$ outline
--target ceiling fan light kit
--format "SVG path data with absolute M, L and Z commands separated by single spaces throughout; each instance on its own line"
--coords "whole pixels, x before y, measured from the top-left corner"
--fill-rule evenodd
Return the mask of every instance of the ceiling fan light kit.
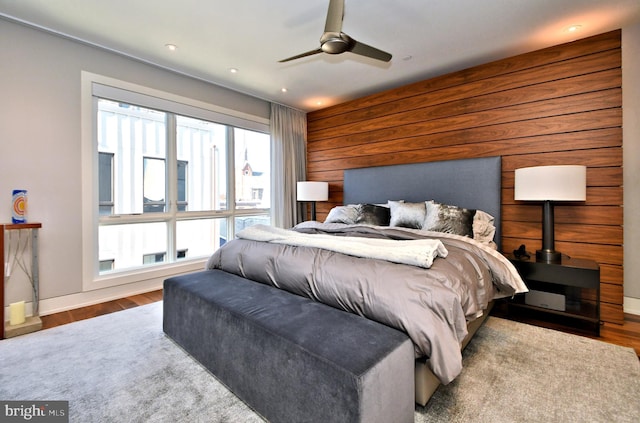
M 286 62 L 320 53 L 337 54 L 348 52 L 386 62 L 391 61 L 392 55 L 379 49 L 357 41 L 342 31 L 342 27 L 344 14 L 344 0 L 330 0 L 324 31 L 320 39 L 320 48 L 319 48 L 278 61 L 281 63 Z

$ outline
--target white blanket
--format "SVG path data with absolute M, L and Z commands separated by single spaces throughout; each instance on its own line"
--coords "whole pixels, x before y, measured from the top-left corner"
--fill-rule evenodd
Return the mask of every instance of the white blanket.
M 316 234 L 306 234 L 284 229 L 258 224 L 245 229 L 235 235 L 239 238 L 257 241 L 277 243 L 287 245 L 320 248 L 357 257 L 386 260 L 390 262 L 411 265 L 426 268 L 431 267 L 434 259 L 438 257 L 446 257 L 448 252 L 440 240 L 432 239 L 410 240 L 394 240 L 354 237 L 337 237 L 332 235 Z

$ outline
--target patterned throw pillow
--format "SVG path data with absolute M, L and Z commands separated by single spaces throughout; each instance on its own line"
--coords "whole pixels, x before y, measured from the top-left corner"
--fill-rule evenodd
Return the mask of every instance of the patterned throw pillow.
M 399 201 L 390 201 L 388 203 L 390 210 L 390 226 L 406 227 L 408 228 L 421 229 L 426 217 L 426 206 L 425 202 L 415 203 L 410 203 Z
M 387 207 L 371 204 L 362 204 L 358 206 L 359 208 L 359 213 L 357 218 L 355 222 L 357 224 L 365 224 L 377 226 L 389 226 L 390 220 L 390 209 Z
M 432 200 L 426 201 L 426 217 L 422 229 L 432 231 L 451 233 L 468 237 L 473 238 L 473 222 L 476 210 L 462 208 L 455 206 L 438 203 Z

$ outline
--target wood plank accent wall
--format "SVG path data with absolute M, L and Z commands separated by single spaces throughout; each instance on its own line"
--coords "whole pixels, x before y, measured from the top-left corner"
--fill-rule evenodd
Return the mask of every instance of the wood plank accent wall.
M 324 219 L 332 206 L 342 204 L 343 170 L 352 168 L 500 155 L 502 159 L 502 243 L 504 251 L 511 251 L 524 242 L 531 252 L 541 247 L 541 205 L 513 201 L 514 170 L 521 167 L 541 165 L 578 164 L 587 166 L 587 202 L 574 205 L 558 205 L 555 209 L 556 249 L 570 256 L 593 259 L 601 265 L 601 314 L 604 321 L 619 323 L 623 322 L 623 242 L 621 30 L 612 32 L 498 61 L 386 91 L 317 111 L 308 114 L 307 179 L 330 181 L 330 202 L 318 203 L 318 220 Z

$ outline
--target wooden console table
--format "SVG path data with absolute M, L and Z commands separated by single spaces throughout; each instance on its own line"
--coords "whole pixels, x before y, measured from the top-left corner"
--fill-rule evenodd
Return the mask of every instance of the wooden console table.
M 37 314 L 39 296 L 38 245 L 38 230 L 42 227 L 41 223 L 26 223 L 22 224 L 0 224 L 0 257 L 2 257 L 2 266 L 0 266 L 0 272 L 2 284 L 2 289 L 0 289 L 0 302 L 1 308 L 0 317 L 2 318 L 0 328 L 0 340 L 5 338 L 5 276 L 5 237 L 6 231 L 11 231 L 30 230 L 31 234 L 31 249 L 32 255 L 31 260 L 31 264 L 33 283 L 33 304 L 34 314 Z M 18 248 L 15 254 L 19 254 Z

